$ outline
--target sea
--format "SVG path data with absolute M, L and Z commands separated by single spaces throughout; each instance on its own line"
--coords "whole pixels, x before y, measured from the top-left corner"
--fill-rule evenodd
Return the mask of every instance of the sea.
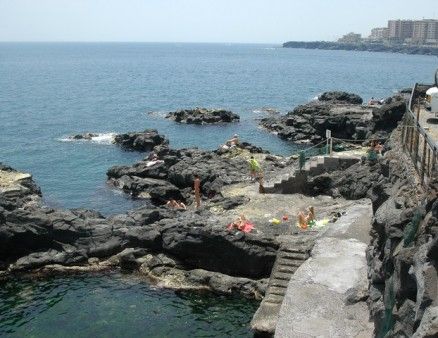
M 42 190 L 45 203 L 52 207 L 96 209 L 106 215 L 121 213 L 144 204 L 142 200 L 133 200 L 106 183 L 106 171 L 113 165 L 130 165 L 147 154 L 125 151 L 111 143 L 114 134 L 154 128 L 169 138 L 171 147 L 198 147 L 204 149 L 214 149 L 237 132 L 241 139 L 281 155 L 292 155 L 298 147 L 260 128 L 257 121 L 275 112 L 285 113 L 329 90 L 340 90 L 359 94 L 365 102 L 372 98 L 386 98 L 403 88 L 412 87 L 415 82 L 433 83 L 438 58 L 433 56 L 345 51 L 290 49 L 274 44 L 108 43 L 0 43 L 0 161 L 22 171 L 31 173 Z M 73 305 L 74 300 L 54 290 L 58 287 L 69 289 L 70 282 L 78 293 L 91 291 L 94 287 L 115 292 L 126 287 L 123 280 L 100 277 L 67 280 L 57 279 L 36 282 L 14 281 L 11 295 L 0 292 L 0 334 L 24 334 L 22 323 L 6 314 L 17 310 L 29 325 L 41 329 L 33 333 L 34 337 L 51 336 L 44 328 L 66 315 L 78 321 L 76 336 L 93 336 L 92 328 L 80 330 L 80 318 Z M 241 122 L 228 125 L 202 126 L 179 125 L 164 118 L 167 112 L 193 107 L 226 108 L 241 115 Z M 190 311 L 193 321 L 205 323 L 203 300 L 195 311 L 191 301 L 174 292 L 161 292 L 163 301 L 178 304 L 169 308 L 171 321 L 177 321 L 180 313 Z M 107 297 L 101 301 L 103 306 L 108 301 L 118 303 L 102 313 L 100 320 L 107 323 L 98 336 L 110 336 L 116 330 L 110 312 L 130 308 L 130 297 Z M 133 323 L 125 319 L 116 323 L 137 332 L 159 332 L 157 326 L 170 324 L 156 320 L 150 313 Z M 227 336 L 230 330 L 247 329 L 252 313 L 231 323 L 222 317 L 223 328 L 202 329 L 200 336 Z M 134 288 L 141 297 L 133 302 L 138 312 L 140 300 L 147 309 L 156 291 L 144 286 Z M 222 311 L 241 305 L 246 314 L 251 306 L 246 300 L 215 301 Z M 18 302 L 8 300 L 30 287 L 37 300 Z M 85 132 L 99 133 L 99 137 L 89 141 L 69 141 L 68 136 Z M 192 335 L 180 326 L 174 324 L 175 330 L 157 334 L 164 336 Z M 42 309 L 35 312 L 25 309 L 36 305 Z M 49 282 L 54 288 L 45 288 Z

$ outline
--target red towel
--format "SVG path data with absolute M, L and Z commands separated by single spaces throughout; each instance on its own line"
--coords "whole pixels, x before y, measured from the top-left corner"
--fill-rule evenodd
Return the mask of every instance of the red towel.
M 237 229 L 243 232 L 247 233 L 251 232 L 254 228 L 254 224 L 248 221 L 247 220 L 242 228 L 243 229 Z M 233 223 L 231 223 L 227 225 L 227 229 L 229 230 L 233 230 L 234 226 Z

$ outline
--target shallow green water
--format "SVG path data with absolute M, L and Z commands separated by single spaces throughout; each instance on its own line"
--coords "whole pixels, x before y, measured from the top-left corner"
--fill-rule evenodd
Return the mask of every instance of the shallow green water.
M 249 327 L 249 323 L 259 303 L 239 298 L 217 296 L 212 294 L 182 293 L 152 287 L 137 277 L 115 273 L 100 275 L 59 276 L 39 279 L 21 278 L 13 281 L 0 282 L 0 337 L 239 337 L 252 336 Z

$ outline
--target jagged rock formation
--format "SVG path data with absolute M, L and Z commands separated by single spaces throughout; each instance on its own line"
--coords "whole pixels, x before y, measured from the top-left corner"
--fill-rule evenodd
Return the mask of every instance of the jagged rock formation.
M 227 110 L 219 109 L 214 109 L 212 110 L 204 108 L 197 108 L 193 109 L 189 109 L 171 112 L 166 115 L 166 118 L 173 120 L 178 123 L 195 124 L 207 124 L 238 122 L 240 119 L 239 115 Z
M 266 282 L 262 279 L 269 276 L 279 244 L 275 241 L 274 237 L 261 234 L 230 233 L 225 226 L 229 220 L 225 215 L 215 215 L 208 211 L 185 211 L 149 206 L 106 218 L 96 211 L 81 209 L 64 210 L 48 208 L 42 204 L 39 188 L 35 184 L 30 175 L 17 172 L 10 167 L 0 166 L 0 276 L 12 272 L 28 271 L 43 268 L 61 271 L 76 268 L 83 271 L 118 266 L 128 267 L 132 259 L 119 254 L 125 250 L 135 250 L 136 267 L 146 274 L 174 287 L 179 287 L 171 276 L 185 276 L 186 278 L 181 287 L 206 288 L 214 291 L 227 293 L 234 292 L 253 297 L 260 297 L 263 293 Z M 173 258 L 174 265 L 163 263 L 151 263 L 150 257 L 155 257 L 159 253 Z M 236 200 L 230 206 L 242 203 Z M 224 199 L 219 198 L 218 201 L 226 204 Z
M 188 149 L 173 149 L 161 146 L 153 149 L 161 161 L 151 167 L 147 159 L 138 162 L 131 166 L 114 166 L 107 171 L 109 182 L 135 197 L 150 196 L 153 202 L 161 204 L 171 198 L 179 199 L 191 202 L 192 196 L 192 189 L 195 172 L 200 175 L 202 186 L 202 192 L 205 198 L 210 198 L 218 194 L 223 186 L 240 182 L 248 178 L 249 170 L 247 161 L 252 153 L 258 158 L 266 175 L 285 167 L 289 163 L 287 159 L 278 156 L 266 155 L 264 150 L 244 142 L 238 146 L 230 150 L 205 151 L 194 148 Z
M 282 116 L 274 116 L 262 119 L 260 124 L 268 130 L 277 134 L 280 138 L 291 141 L 307 141 L 315 144 L 326 138 L 325 134 L 327 129 L 332 130 L 332 137 L 347 139 L 355 139 L 360 140 L 374 138 L 378 139 L 387 137 L 391 131 L 395 128 L 398 121 L 400 121 L 406 110 L 405 102 L 402 97 L 396 96 L 397 97 L 387 99 L 383 105 L 378 107 L 369 107 L 360 105 L 362 99 L 354 94 L 342 92 L 328 92 L 321 95 L 318 101 L 314 101 L 297 107 L 292 111 Z
M 138 132 L 121 134 L 116 135 L 114 139 L 114 143 L 119 145 L 123 148 L 128 150 L 145 151 L 151 151 L 155 146 L 160 145 L 166 145 L 170 142 L 164 136 L 159 134 L 157 130 L 153 129 L 148 129 L 142 132 Z
M 348 93 L 339 91 L 333 91 L 331 92 L 326 92 L 320 95 L 318 98 L 319 101 L 327 101 L 343 103 L 357 104 L 361 104 L 363 103 L 363 99 L 358 95 L 352 93 Z

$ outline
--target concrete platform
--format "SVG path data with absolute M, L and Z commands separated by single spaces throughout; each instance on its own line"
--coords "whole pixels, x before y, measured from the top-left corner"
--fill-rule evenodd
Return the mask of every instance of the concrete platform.
M 371 225 L 372 209 L 370 200 L 366 200 L 361 204 L 349 209 L 347 213 L 317 239 L 309 259 L 300 266 L 290 280 L 280 311 L 274 337 L 373 337 L 373 325 L 369 320 L 369 312 L 366 303 L 363 299 L 366 295 L 368 283 L 367 276 L 367 266 L 365 252 L 369 239 L 368 234 Z

